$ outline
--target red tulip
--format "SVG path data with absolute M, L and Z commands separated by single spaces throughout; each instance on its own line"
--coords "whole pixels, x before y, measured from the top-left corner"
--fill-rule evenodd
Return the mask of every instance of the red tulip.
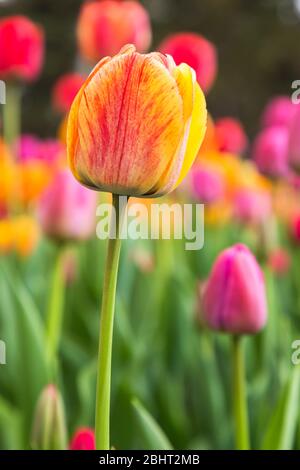
M 44 37 L 42 29 L 24 16 L 13 16 L 0 20 L 0 78 L 7 79 L 15 79 L 29 81 L 36 79 L 40 73 L 43 61 L 44 51 Z
M 85 79 L 81 75 L 77 73 L 71 73 L 61 76 L 54 85 L 52 99 L 54 108 L 62 113 L 67 113 L 69 110 L 75 97 L 83 84 Z
M 232 153 L 239 154 L 243 153 L 246 149 L 248 141 L 246 134 L 243 127 L 239 121 L 233 118 L 229 117 L 223 117 L 225 118 L 218 119 L 215 124 L 216 139 L 217 139 L 219 146 L 219 150 L 222 152 L 227 152 Z
M 290 268 L 291 260 L 289 253 L 284 249 L 282 248 L 278 248 L 270 253 L 268 260 L 268 264 L 270 268 L 275 274 L 282 275 L 286 274 Z
M 158 49 L 165 54 L 170 54 L 174 59 L 176 64 L 186 63 L 192 67 L 196 71 L 197 79 L 202 89 L 206 92 L 211 88 L 215 80 L 217 71 L 217 53 L 214 45 L 209 41 L 200 35 L 193 33 L 179 33 L 170 36 L 162 42 Z
M 296 243 L 300 243 L 300 213 L 295 213 L 297 214 L 294 214 L 290 222 L 290 231 L 293 238 Z
M 130 1 L 118 2 L 114 0 L 104 0 L 100 2 L 98 1 L 85 2 L 82 7 L 80 13 L 77 28 L 77 35 L 80 51 L 83 57 L 92 62 L 96 62 L 102 57 L 115 55 L 125 44 L 129 43 L 134 44 L 138 52 L 146 52 L 150 46 L 152 34 L 150 22 L 148 14 L 144 7 L 136 1 Z
M 204 321 L 211 329 L 216 330 L 229 332 L 233 334 L 252 334 L 261 330 L 265 324 L 267 319 L 267 309 L 265 285 L 262 272 L 254 256 L 246 246 L 238 244 L 223 251 L 218 257 L 214 265 L 204 290 L 202 305 L 202 313 Z
M 90 428 L 86 428 L 82 427 L 84 428 L 79 428 L 75 433 L 71 441 L 70 446 L 70 450 L 94 450 L 96 449 L 95 444 L 95 438 L 94 431 Z

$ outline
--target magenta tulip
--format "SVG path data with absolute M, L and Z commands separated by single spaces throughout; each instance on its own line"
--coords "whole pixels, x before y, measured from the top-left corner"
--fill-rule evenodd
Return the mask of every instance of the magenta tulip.
M 296 108 L 291 101 L 290 97 L 286 96 L 277 96 L 270 100 L 266 106 L 263 112 L 261 120 L 263 127 L 280 126 L 289 126 L 293 117 Z
M 63 170 L 58 173 L 50 186 L 45 192 L 41 199 L 39 209 L 39 217 L 42 228 L 45 234 L 52 238 L 60 240 L 80 240 L 87 239 L 92 236 L 95 227 L 95 223 L 97 199 L 98 194 L 85 188 L 76 181 L 71 173 L 67 170 Z
M 216 169 L 212 168 L 207 165 L 200 164 L 193 168 L 190 175 L 191 183 L 191 188 L 193 196 L 198 200 L 203 203 L 212 203 L 217 201 L 221 199 L 224 194 L 225 187 L 224 180 L 221 174 Z
M 202 312 L 203 318 L 208 327 L 214 330 L 223 331 L 235 334 L 254 334 L 261 330 L 265 325 L 267 318 L 267 305 L 264 278 L 261 270 L 255 258 L 248 248 L 242 244 L 238 244 L 225 250 L 218 256 L 208 280 L 204 292 L 202 302 Z
M 288 148 L 288 159 L 290 166 L 298 172 L 300 171 L 300 107 L 294 115 L 290 127 L 289 139 Z
M 289 133 L 288 128 L 281 126 L 275 126 L 264 129 L 256 138 L 253 147 L 253 157 L 260 171 L 265 174 L 274 178 L 285 177 L 289 174 L 288 161 L 288 145 Z

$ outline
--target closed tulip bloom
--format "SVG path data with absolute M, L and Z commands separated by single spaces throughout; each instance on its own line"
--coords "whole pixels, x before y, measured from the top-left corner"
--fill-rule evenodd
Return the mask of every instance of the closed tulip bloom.
M 4 79 L 13 79 L 31 81 L 37 78 L 41 70 L 44 56 L 44 37 L 42 29 L 27 18 L 23 16 L 11 16 L 0 20 L 0 77 Z
M 63 450 L 67 448 L 65 414 L 63 401 L 61 395 L 55 385 L 49 384 L 42 390 L 36 407 L 33 424 L 31 440 L 32 446 L 34 450 Z
M 272 207 L 270 195 L 267 191 L 261 191 L 257 189 L 249 188 L 244 188 L 236 192 L 233 202 L 233 212 L 235 217 L 239 222 L 246 223 L 260 223 L 268 217 L 271 213 Z
M 267 104 L 263 112 L 261 120 L 263 127 L 278 126 L 289 126 L 293 117 L 296 108 L 293 104 L 290 97 L 286 96 L 276 96 Z
M 225 184 L 224 179 L 221 173 L 216 170 L 208 165 L 199 164 L 192 169 L 191 174 L 191 185 L 192 193 L 194 197 L 203 203 L 212 203 L 217 201 L 221 199 L 224 194 L 225 190 Z
M 243 153 L 246 149 L 248 141 L 245 131 L 240 122 L 236 119 L 229 117 L 225 117 L 217 120 L 215 124 L 216 138 L 218 142 L 220 152 L 227 152 L 232 153 L 239 154 Z
M 71 441 L 70 446 L 70 450 L 94 450 L 96 449 L 95 444 L 95 438 L 94 431 L 90 428 L 79 428 L 75 433 Z
M 194 69 L 199 83 L 204 92 L 208 92 L 212 86 L 215 80 L 217 72 L 217 54 L 215 46 L 209 41 L 201 35 L 194 33 L 177 33 L 166 38 L 159 47 L 160 52 L 171 55 L 174 59 L 176 64 L 186 63 Z
M 300 169 L 300 113 L 300 109 L 297 109 L 290 125 L 289 141 L 288 146 L 288 158 L 290 166 L 299 173 Z
M 287 128 L 282 126 L 274 126 L 265 129 L 256 137 L 253 148 L 253 157 L 260 171 L 265 174 L 274 178 L 285 177 L 289 174 L 288 163 L 288 139 L 289 137 Z
M 238 244 L 223 251 L 218 257 L 213 267 L 205 288 L 202 301 L 202 315 L 207 326 L 214 330 L 223 331 L 235 334 L 254 334 L 261 330 L 265 325 L 267 318 L 267 308 L 265 286 L 263 275 L 261 270 L 254 256 L 246 246 Z
M 205 133 L 207 112 L 204 97 L 191 68 L 184 63 L 177 67 L 172 59 L 159 53 L 153 53 L 142 55 L 136 52 L 134 46 L 126 46 L 116 57 L 103 59 L 95 68 L 76 97 L 71 108 L 69 117 L 67 142 L 70 167 L 76 178 L 83 184 L 95 190 L 107 191 L 115 194 L 142 197 L 156 197 L 172 191 L 185 177 L 197 154 Z
M 60 77 L 55 84 L 53 89 L 52 98 L 53 105 L 56 110 L 62 113 L 66 113 L 70 111 L 69 110 L 75 97 L 80 89 L 84 82 L 84 78 L 80 74 L 76 73 L 69 73 Z
M 130 1 L 118 2 L 114 0 L 104 0 L 101 2 L 97 1 L 85 2 L 82 7 L 80 13 L 77 28 L 77 36 L 80 51 L 83 57 L 92 62 L 96 62 L 101 58 L 108 55 L 111 56 L 115 55 L 126 43 L 133 43 L 139 52 L 146 52 L 150 46 L 152 35 L 150 21 L 148 14 L 144 7 L 136 1 Z
M 60 240 L 83 240 L 92 236 L 95 226 L 95 217 L 96 213 L 97 197 L 95 193 L 87 190 L 77 183 L 71 173 L 67 170 L 61 170 L 56 176 L 54 180 L 41 197 L 38 214 L 41 226 L 45 234 L 52 238 Z

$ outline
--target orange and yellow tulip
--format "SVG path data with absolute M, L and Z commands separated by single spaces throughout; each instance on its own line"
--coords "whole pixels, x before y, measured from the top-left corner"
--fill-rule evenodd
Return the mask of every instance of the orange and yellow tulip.
M 123 48 L 117 56 L 102 59 L 94 69 L 76 97 L 70 111 L 67 136 L 68 156 L 71 169 L 78 181 L 92 189 L 111 192 L 115 194 L 142 197 L 156 197 L 170 192 L 183 180 L 195 159 L 205 133 L 207 115 L 205 98 L 196 80 L 194 70 L 185 64 L 176 66 L 172 58 L 159 53 L 152 53 L 143 55 L 136 52 L 134 46 L 128 45 Z

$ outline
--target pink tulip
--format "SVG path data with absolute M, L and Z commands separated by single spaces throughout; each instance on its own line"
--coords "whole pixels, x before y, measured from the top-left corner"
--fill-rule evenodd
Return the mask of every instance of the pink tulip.
M 221 199 L 224 193 L 224 182 L 221 174 L 216 170 L 212 168 L 207 165 L 201 165 L 201 164 L 194 167 L 191 171 L 190 177 L 191 179 L 191 189 L 194 196 L 198 200 L 203 203 L 212 203 L 217 201 Z
M 43 32 L 40 27 L 36 25 L 27 18 L 23 16 L 11 16 L 0 20 L 0 78 L 5 80 L 7 79 L 31 81 L 37 78 L 42 68 L 44 53 L 44 37 Z
M 227 152 L 232 153 L 239 154 L 243 153 L 246 149 L 248 141 L 245 131 L 240 122 L 236 119 L 229 117 L 223 117 L 225 118 L 218 119 L 215 123 L 216 138 L 218 142 L 219 148 L 221 152 Z
M 265 191 L 260 191 L 256 189 L 251 188 L 245 188 L 238 191 L 235 196 L 233 202 L 233 211 L 234 215 L 239 222 L 246 223 L 259 223 L 266 219 L 271 213 L 272 207 L 270 195 Z
M 41 198 L 38 215 L 44 233 L 50 237 L 60 240 L 82 240 L 91 237 L 94 232 L 97 200 L 97 193 L 96 193 L 85 188 L 76 181 L 69 170 L 63 170 L 58 172 L 53 182 L 47 189 Z
M 277 96 L 269 101 L 264 110 L 262 116 L 261 121 L 263 127 L 282 126 L 289 126 L 293 117 L 296 108 L 291 101 L 290 97 L 286 96 Z
M 300 170 L 300 107 L 295 113 L 290 125 L 289 141 L 288 146 L 288 157 L 289 163 L 298 173 Z
M 223 331 L 235 334 L 254 334 L 261 330 L 265 325 L 267 318 L 267 305 L 264 278 L 261 270 L 254 256 L 246 246 L 238 244 L 221 252 L 213 266 L 212 271 L 208 279 L 203 296 L 202 303 L 202 312 L 203 318 L 208 327 L 214 330 Z
M 171 55 L 174 59 L 177 65 L 181 63 L 186 63 L 194 69 L 199 83 L 204 92 L 208 92 L 215 80 L 217 72 L 217 53 L 214 45 L 209 41 L 200 35 L 195 33 L 177 33 L 166 38 L 159 47 L 160 52 Z
M 289 136 L 288 129 L 282 126 L 275 126 L 264 129 L 256 138 L 253 147 L 253 157 L 260 171 L 265 174 L 271 177 L 285 177 L 289 174 L 288 163 L 288 140 Z
M 17 141 L 15 145 L 16 154 L 19 160 L 24 163 L 34 160 L 42 161 L 49 164 L 57 162 L 60 157 L 65 153 L 65 146 L 59 141 L 55 139 L 50 139 L 42 140 L 33 135 L 29 134 L 23 134 Z
M 70 450 L 94 450 L 96 449 L 95 444 L 95 438 L 94 431 L 90 428 L 86 428 L 82 427 L 84 428 L 79 428 L 75 433 L 71 441 L 70 446 Z

